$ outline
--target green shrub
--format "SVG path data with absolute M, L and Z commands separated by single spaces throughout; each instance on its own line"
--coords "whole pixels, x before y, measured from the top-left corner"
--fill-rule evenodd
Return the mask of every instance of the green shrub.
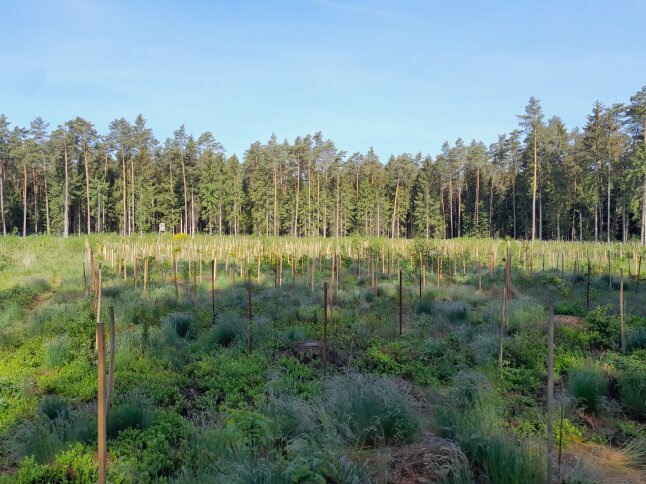
M 608 388 L 608 379 L 602 370 L 591 365 L 588 365 L 570 372 L 568 379 L 568 387 L 571 394 L 589 411 L 597 414 L 601 408 L 602 398 L 606 396 Z
M 287 341 L 291 343 L 296 342 L 307 340 L 307 334 L 304 328 L 297 326 L 292 326 L 285 331 L 284 335 Z
M 619 387 L 621 400 L 629 409 L 631 413 L 640 418 L 646 418 L 646 370 L 628 370 L 619 376 Z
M 575 302 L 565 301 L 560 301 L 554 305 L 554 314 L 562 315 L 583 316 L 585 313 L 585 311 L 581 305 Z
M 618 315 L 607 315 L 612 306 L 603 306 L 595 309 L 587 314 L 584 319 L 587 326 L 591 334 L 591 344 L 601 347 L 611 347 L 615 346 L 619 339 L 620 331 L 620 323 Z
M 76 444 L 75 446 L 57 456 L 51 464 L 38 464 L 35 458 L 29 456 L 20 462 L 19 469 L 15 477 L 15 482 L 27 484 L 43 483 L 79 483 L 88 484 L 96 482 L 97 478 L 97 465 L 91 449 L 85 447 L 81 444 Z

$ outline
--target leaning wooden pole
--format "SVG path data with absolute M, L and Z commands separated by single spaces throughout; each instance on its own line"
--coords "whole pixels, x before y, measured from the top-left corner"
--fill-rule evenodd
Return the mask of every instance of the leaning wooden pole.
M 211 286 L 212 306 L 212 310 L 215 317 L 215 265 L 216 263 L 214 258 L 211 263 Z
M 249 332 L 248 339 L 248 346 L 249 354 L 252 354 L 253 350 L 253 338 L 252 317 L 253 319 L 252 311 L 252 307 L 251 284 L 251 273 L 252 272 L 248 271 L 248 334 Z
M 324 281 L 323 308 L 323 372 L 326 376 L 327 368 L 327 317 L 328 301 L 327 297 L 328 289 L 328 283 Z
M 625 354 L 626 352 L 625 322 L 624 290 L 623 267 L 620 270 L 620 296 L 619 300 L 620 318 L 620 334 L 621 342 L 620 340 L 622 354 Z
M 106 415 L 109 410 L 111 398 L 114 391 L 114 378 L 115 364 L 116 342 L 116 338 L 115 319 L 113 306 L 109 306 L 110 340 L 109 344 L 110 348 L 110 356 L 108 376 L 108 380 L 106 402 Z
M 547 480 L 548 484 L 553 483 L 553 422 L 554 400 L 554 322 L 553 293 L 551 289 L 548 294 L 548 368 L 547 391 Z
M 98 379 L 97 419 L 98 423 L 98 484 L 105 484 L 106 474 L 106 375 L 105 338 L 105 331 L 104 324 L 100 318 L 100 313 L 101 293 L 100 289 L 101 283 L 101 269 L 99 266 L 99 292 L 96 316 L 97 365 Z
M 193 261 L 194 270 L 193 273 L 193 302 L 196 307 L 197 304 L 197 272 L 196 261 Z M 190 260 L 189 262 L 189 267 L 190 265 Z
M 506 319 L 507 307 L 506 309 L 507 301 L 507 291 L 506 286 L 503 288 L 503 292 L 501 306 L 501 320 L 500 324 L 499 347 L 499 369 L 502 369 L 503 363 L 503 348 L 505 329 L 506 323 Z
M 399 334 L 401 337 L 403 330 L 403 280 L 402 271 L 400 268 L 399 273 Z
M 177 274 L 177 259 L 175 255 L 173 255 L 173 273 L 174 281 L 175 293 L 176 301 L 180 300 L 179 299 L 179 292 Z

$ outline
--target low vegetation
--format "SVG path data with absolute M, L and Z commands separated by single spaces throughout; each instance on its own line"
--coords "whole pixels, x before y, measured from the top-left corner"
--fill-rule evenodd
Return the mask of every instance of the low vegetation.
M 629 312 L 624 315 L 625 351 L 621 348 L 621 319 L 618 313 L 619 288 L 608 284 L 603 258 L 598 255 L 590 281 L 572 274 L 579 245 L 544 243 L 536 250 L 572 252 L 564 274 L 555 263 L 538 272 L 524 261 L 525 245 L 512 243 L 512 292 L 501 337 L 503 242 L 479 239 L 424 243 L 365 239 L 328 241 L 283 239 L 150 237 L 123 239 L 107 236 L 88 239 L 95 267 L 102 263 L 103 285 L 100 317 L 107 322 L 109 306 L 114 308 L 116 324 L 115 383 L 107 419 L 108 481 L 115 482 L 379 482 L 411 474 L 430 482 L 546 482 L 547 301 L 550 288 L 555 302 L 555 446 L 562 451 L 561 482 L 594 482 L 593 461 L 579 458 L 592 448 L 615 453 L 621 468 L 643 477 L 646 410 L 645 298 L 636 284 L 624 292 Z M 0 241 L 4 262 L 0 284 L 0 448 L 1 482 L 94 482 L 97 478 L 97 382 L 95 330 L 90 261 L 83 239 L 9 238 Z M 327 347 L 323 344 L 323 283 L 331 285 L 327 319 Z M 402 272 L 402 335 L 399 331 L 399 267 Z M 486 263 L 496 243 L 499 257 L 489 270 Z M 420 290 L 419 252 L 423 253 L 425 279 Z M 125 277 L 118 261 L 130 253 Z M 211 261 L 217 257 L 217 274 L 211 284 Z M 132 254 L 139 251 L 136 280 Z M 632 261 L 616 258 L 615 263 L 632 267 Z M 177 284 L 174 275 L 171 256 L 177 261 Z M 438 259 L 443 261 L 441 278 L 437 275 Z M 149 262 L 144 276 L 143 253 Z

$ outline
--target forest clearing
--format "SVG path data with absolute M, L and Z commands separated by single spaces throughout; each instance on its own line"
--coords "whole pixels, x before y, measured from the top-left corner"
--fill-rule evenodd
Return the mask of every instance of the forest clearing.
M 104 466 L 108 482 L 547 482 L 549 438 L 551 434 L 552 482 L 643 482 L 646 477 L 646 315 L 644 249 L 641 245 L 487 239 L 418 240 L 371 238 L 284 238 L 179 236 L 7 237 L 0 239 L 0 450 L 3 482 L 96 482 Z
M 3 68 L 0 77 L 0 484 L 645 484 L 646 480 L 646 59 L 644 55 L 645 0 L 542 2 L 439 2 L 416 0 L 196 1 L 12 0 L 0 2 Z

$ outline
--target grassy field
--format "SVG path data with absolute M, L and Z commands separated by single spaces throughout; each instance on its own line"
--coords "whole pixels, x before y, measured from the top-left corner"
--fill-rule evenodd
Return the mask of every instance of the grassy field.
M 97 475 L 97 362 L 92 269 L 101 268 L 101 319 L 107 323 L 109 306 L 115 308 L 115 387 L 107 419 L 108 481 L 113 482 L 444 482 L 546 483 L 546 412 L 548 296 L 553 294 L 555 318 L 555 483 L 646 482 L 646 290 L 640 248 L 630 245 L 511 242 L 511 296 L 502 333 L 501 322 L 506 241 L 485 239 L 426 241 L 367 239 L 280 239 L 149 236 L 124 239 L 114 236 L 63 239 L 42 237 L 0 238 L 0 482 L 95 482 Z M 330 284 L 327 353 L 323 349 L 323 283 Z M 625 298 L 625 351 L 621 351 L 620 282 Z M 402 331 L 400 336 L 399 271 L 402 275 Z M 249 331 L 253 333 L 253 352 L 249 351 Z

